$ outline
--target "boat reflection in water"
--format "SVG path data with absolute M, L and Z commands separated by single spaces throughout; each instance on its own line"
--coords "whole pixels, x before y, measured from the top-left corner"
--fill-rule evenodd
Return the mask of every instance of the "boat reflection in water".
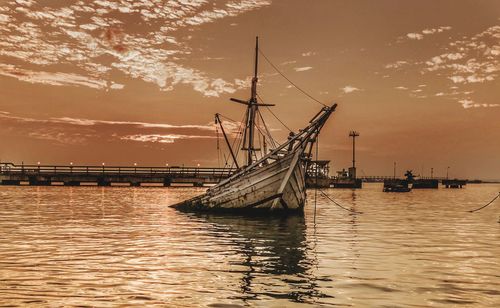
M 229 239 L 238 258 L 230 262 L 226 272 L 241 273 L 240 286 L 241 294 L 231 299 L 248 301 L 255 300 L 265 301 L 265 297 L 272 297 L 274 304 L 277 299 L 295 302 L 316 303 L 319 298 L 330 297 L 319 291 L 317 281 L 319 280 L 314 273 L 314 269 L 317 265 L 317 257 L 315 251 L 315 241 L 307 241 L 305 218 L 301 216 L 275 217 L 247 217 L 230 215 L 198 214 L 193 214 L 197 219 L 201 218 L 207 222 L 209 234 L 219 237 L 221 233 L 228 234 Z

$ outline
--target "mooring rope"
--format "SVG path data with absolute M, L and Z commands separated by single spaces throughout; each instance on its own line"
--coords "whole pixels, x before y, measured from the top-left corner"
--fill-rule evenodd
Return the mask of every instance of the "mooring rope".
M 485 208 L 491 204 L 497 199 L 500 197 L 500 191 L 491 201 L 486 204 L 485 205 L 473 210 L 467 211 L 471 213 L 474 212 L 478 211 Z
M 362 212 L 360 212 L 344 207 L 329 196 L 323 191 L 319 189 L 318 189 L 321 194 L 332 202 L 336 205 L 342 209 L 343 209 L 350 212 L 357 214 L 362 214 Z

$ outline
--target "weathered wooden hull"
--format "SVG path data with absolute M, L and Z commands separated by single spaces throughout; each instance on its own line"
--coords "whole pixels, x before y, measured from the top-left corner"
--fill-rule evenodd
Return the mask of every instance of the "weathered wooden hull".
M 210 188 L 207 193 L 171 206 L 186 211 L 240 212 L 249 212 L 257 214 L 274 213 L 303 213 L 303 209 L 306 197 L 305 186 L 305 162 L 295 160 L 293 152 L 269 164 L 253 170 L 235 179 Z M 280 189 L 283 185 L 285 189 Z

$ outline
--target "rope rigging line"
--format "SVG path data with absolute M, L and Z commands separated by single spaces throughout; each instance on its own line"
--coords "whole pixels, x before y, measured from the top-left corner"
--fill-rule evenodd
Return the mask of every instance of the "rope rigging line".
M 473 210 L 467 211 L 471 213 L 474 212 L 478 211 L 485 208 L 491 204 L 497 199 L 500 197 L 500 191 L 491 201 L 486 204 L 485 205 Z
M 322 195 L 331 201 L 336 205 L 341 208 L 347 211 L 357 214 L 362 214 L 362 212 L 358 212 L 354 210 L 344 207 L 337 202 L 326 194 L 325 192 L 320 189 L 317 189 Z
M 236 131 L 236 136 L 233 140 L 231 146 L 234 150 L 235 148 L 235 144 L 239 145 L 238 146 L 239 149 L 242 138 L 241 139 L 242 136 L 243 118 L 242 120 L 239 124 Z M 224 164 L 223 171 L 228 165 L 231 170 L 234 166 L 236 162 L 232 161 L 231 165 L 228 164 L 229 156 L 224 153 L 222 153 L 222 155 L 224 159 Z M 219 114 L 219 116 L 228 120 L 231 122 L 238 123 L 238 122 L 228 117 L 221 114 Z M 238 157 L 239 151 L 236 151 L 236 160 Z M 218 134 L 218 129 L 216 126 L 217 132 Z M 219 150 L 222 151 L 222 149 Z
M 270 108 L 266 106 L 266 108 L 280 123 L 287 129 L 288 129 L 289 132 L 293 132 L 289 127 L 280 120 Z
M 226 119 L 227 120 L 232 121 L 230 122 L 238 123 L 237 121 L 230 118 L 224 115 L 219 113 L 219 116 Z
M 217 124 L 215 124 L 216 132 L 216 143 L 217 155 L 218 167 L 220 168 L 221 166 L 220 161 L 221 151 L 220 146 L 219 133 L 218 129 Z
M 317 164 L 319 152 L 319 138 L 318 134 L 319 132 L 319 128 L 315 135 L 316 141 L 316 156 L 315 175 L 315 185 L 314 204 L 314 224 L 316 221 L 316 215 L 317 201 L 318 181 L 318 166 Z
M 261 134 L 257 134 L 259 139 L 258 141 L 260 145 L 261 142 L 260 139 L 260 135 L 264 136 L 268 135 L 267 132 L 263 132 L 261 127 L 257 125 L 256 126 L 256 127 L 258 131 Z
M 324 107 L 328 106 L 312 96 L 293 82 L 280 71 L 266 56 L 262 51 L 260 48 L 258 51 L 271 66 L 285 79 L 292 85 L 301 92 L 308 97 L 314 101 L 320 104 Z
M 258 113 L 261 120 L 263 124 L 264 128 L 266 132 L 266 134 L 270 141 L 273 148 L 277 148 L 280 145 L 272 136 L 269 129 L 268 128 L 266 122 L 265 122 L 261 113 L 260 110 L 257 110 L 257 114 Z
M 237 132 L 237 136 L 233 141 L 232 147 L 233 149 L 238 149 L 241 147 L 243 139 L 243 125 L 245 121 L 246 115 L 246 113 L 245 113 L 239 126 Z M 240 152 L 239 150 L 236 150 L 236 155 L 235 153 L 236 159 L 237 159 Z M 235 163 L 235 162 L 233 161 L 231 165 L 231 167 L 232 169 Z M 237 144 L 237 147 L 235 148 L 235 144 Z
M 292 130 L 282 121 L 277 116 L 268 106 L 265 106 L 268 111 L 282 124 L 285 128 L 289 130 L 289 132 L 292 132 Z M 258 93 L 257 92 L 257 97 L 259 98 L 261 102 L 265 103 L 264 101 Z

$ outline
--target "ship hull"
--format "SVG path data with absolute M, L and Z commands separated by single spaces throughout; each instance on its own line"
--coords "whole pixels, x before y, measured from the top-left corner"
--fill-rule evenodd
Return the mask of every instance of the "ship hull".
M 257 214 L 276 213 L 303 213 L 306 196 L 305 187 L 305 163 L 297 159 L 293 152 L 278 160 L 242 175 L 233 180 L 216 186 L 208 190 L 207 193 L 171 206 L 184 211 L 236 212 L 249 212 Z

